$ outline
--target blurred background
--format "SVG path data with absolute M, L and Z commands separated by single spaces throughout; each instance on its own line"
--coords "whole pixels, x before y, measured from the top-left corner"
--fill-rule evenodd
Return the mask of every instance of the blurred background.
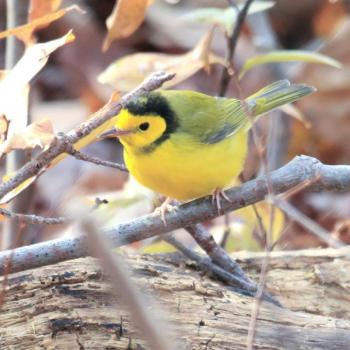
M 247 59 L 255 55 L 277 49 L 297 49 L 317 51 L 336 59 L 344 65 L 342 69 L 319 64 L 291 63 L 272 64 L 259 66 L 248 72 L 239 83 L 240 88 L 232 81 L 226 93 L 228 97 L 246 96 L 275 80 L 287 78 L 294 82 L 306 83 L 315 86 L 318 92 L 296 104 L 299 113 L 303 115 L 304 122 L 275 111 L 260 121 L 257 128 L 263 140 L 274 141 L 272 145 L 266 147 L 266 152 L 271 161 L 271 168 L 277 168 L 299 154 L 307 154 L 329 164 L 350 164 L 350 44 L 350 1 L 310 0 L 277 0 L 272 8 L 248 16 L 240 37 L 234 59 L 235 68 L 239 70 Z M 107 51 L 103 52 L 102 47 L 107 30 L 105 22 L 116 3 L 112 0 L 82 0 L 78 1 L 62 1 L 61 8 L 75 3 L 85 12 L 71 11 L 48 26 L 35 32 L 39 42 L 45 42 L 63 35 L 72 28 L 76 38 L 73 43 L 61 47 L 51 55 L 48 62 L 31 83 L 30 102 L 30 115 L 33 122 L 47 117 L 52 121 L 55 132 L 67 131 L 81 123 L 106 103 L 115 89 L 122 90 L 124 86 L 134 84 L 127 79 L 147 63 L 143 58 L 128 55 L 148 52 L 159 54 L 183 55 L 192 51 L 212 26 L 203 20 L 192 21 L 189 16 L 194 10 L 210 7 L 221 9 L 229 8 L 229 1 L 212 0 L 154 1 L 147 9 L 145 19 L 136 32 L 124 39 L 113 41 Z M 126 173 L 67 157 L 44 174 L 22 194 L 27 212 L 45 216 L 59 216 L 69 198 L 86 201 L 93 205 L 95 197 L 108 199 L 109 203 L 98 209 L 108 226 L 152 211 L 159 198 L 129 179 Z M 312 193 L 301 191 L 291 198 L 291 204 L 345 243 L 350 243 L 350 194 Z M 227 250 L 262 250 L 264 245 L 256 231 L 256 218 L 249 209 L 230 214 L 226 220 L 222 218 L 206 224 L 217 240 L 221 240 L 225 232 L 229 232 Z M 317 238 L 279 212 L 276 216 L 275 238 L 277 242 L 275 249 L 295 249 L 324 246 Z M 200 65 L 185 79 L 172 88 L 196 90 L 218 96 L 223 66 L 219 59 L 213 59 L 209 72 Z M 17 245 L 30 244 L 62 235 L 78 234 L 75 227 L 23 224 L 19 228 Z M 122 162 L 122 149 L 118 141 L 104 141 L 90 144 L 83 152 L 106 160 Z M 215 29 L 210 45 L 212 54 L 224 61 L 227 49 L 227 38 L 221 29 Z M 260 159 L 252 142 L 243 177 L 247 181 L 260 173 Z M 131 248 L 151 252 L 160 252 L 169 249 L 166 243 L 152 242 L 134 244 Z M 6 30 L 6 0 L 0 0 L 0 31 Z M 5 39 L 0 41 L 0 70 L 5 67 Z M 111 64 L 122 57 L 126 60 L 118 66 L 119 72 L 105 70 Z M 269 214 L 262 205 L 260 209 L 263 217 Z M 5 160 L 1 159 L 2 174 L 5 174 Z M 30 159 L 31 151 L 25 155 Z

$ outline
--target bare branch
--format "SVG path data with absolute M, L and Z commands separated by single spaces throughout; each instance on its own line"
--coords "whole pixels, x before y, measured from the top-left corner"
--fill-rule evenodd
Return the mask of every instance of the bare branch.
M 25 222 L 31 224 L 43 224 L 54 225 L 66 223 L 69 219 L 62 217 L 43 217 L 41 216 L 28 214 L 14 213 L 4 208 L 0 208 L 0 215 L 2 215 L 8 218 L 14 219 L 18 222 Z
M 187 227 L 204 220 L 212 219 L 218 216 L 217 207 L 213 205 L 210 196 L 181 205 L 177 210 L 167 214 L 167 226 L 165 226 L 160 216 L 152 215 L 143 216 L 126 223 L 119 224 L 103 231 L 111 239 L 113 247 L 130 243 L 165 233 L 181 227 Z M 342 165 L 333 166 L 323 164 L 315 158 L 304 156 L 298 156 L 286 165 L 270 174 L 269 179 L 275 194 L 284 192 L 305 181 L 317 178 L 317 181 L 310 181 L 309 190 L 316 191 L 327 190 L 337 192 L 350 191 L 350 166 Z M 0 274 L 4 273 L 4 267 L 7 261 L 11 259 L 13 272 L 55 263 L 88 255 L 85 238 L 78 237 L 72 238 L 58 239 L 16 249 L 0 252 Z M 261 176 L 256 179 L 245 183 L 226 192 L 232 202 L 222 201 L 222 213 L 235 210 L 263 200 L 268 193 L 268 189 L 266 176 Z

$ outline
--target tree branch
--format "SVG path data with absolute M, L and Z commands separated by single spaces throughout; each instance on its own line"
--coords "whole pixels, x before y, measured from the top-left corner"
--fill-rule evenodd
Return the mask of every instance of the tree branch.
M 171 231 L 178 228 L 187 227 L 204 220 L 212 219 L 218 216 L 217 207 L 213 205 L 210 196 L 181 205 L 177 210 L 167 214 L 167 226 L 165 226 L 160 216 L 150 215 L 140 217 L 126 223 L 119 224 L 103 231 L 111 240 L 114 247 L 127 244 Z M 332 166 L 323 164 L 315 158 L 304 156 L 298 156 L 286 165 L 270 174 L 269 181 L 276 195 L 290 189 L 305 181 L 311 181 L 308 190 L 316 191 L 327 190 L 337 192 L 345 192 L 350 190 L 350 166 L 342 165 Z M 7 262 L 11 260 L 11 271 L 14 272 L 55 263 L 88 255 L 85 239 L 81 237 L 58 239 L 16 249 L 0 252 L 0 274 L 4 274 Z M 256 179 L 245 183 L 238 187 L 229 189 L 226 193 L 232 202 L 222 201 L 222 213 L 235 210 L 263 200 L 268 193 L 268 189 L 266 176 L 261 176 Z

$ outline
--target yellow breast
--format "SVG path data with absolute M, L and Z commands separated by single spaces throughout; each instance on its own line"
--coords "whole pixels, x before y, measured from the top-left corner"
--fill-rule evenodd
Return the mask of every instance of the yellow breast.
M 247 152 L 247 132 L 243 129 L 237 133 L 215 144 L 204 144 L 194 143 L 186 135 L 178 133 L 174 135 L 149 153 L 139 153 L 128 147 L 124 147 L 124 156 L 126 164 L 131 174 L 142 184 L 147 187 L 168 197 L 179 200 L 185 201 L 211 194 L 216 189 L 223 189 L 229 185 L 239 174 L 242 170 Z

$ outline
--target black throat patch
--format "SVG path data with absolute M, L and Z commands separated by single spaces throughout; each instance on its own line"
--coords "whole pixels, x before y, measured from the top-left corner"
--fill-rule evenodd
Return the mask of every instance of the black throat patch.
M 162 135 L 151 144 L 143 148 L 143 151 L 148 153 L 154 150 L 158 146 L 169 138 L 173 132 L 175 132 L 179 125 L 176 119 L 176 115 L 166 99 L 159 93 L 155 92 L 151 92 L 135 100 L 128 103 L 125 107 L 129 112 L 135 116 L 153 115 L 162 117 L 165 121 L 166 127 Z

